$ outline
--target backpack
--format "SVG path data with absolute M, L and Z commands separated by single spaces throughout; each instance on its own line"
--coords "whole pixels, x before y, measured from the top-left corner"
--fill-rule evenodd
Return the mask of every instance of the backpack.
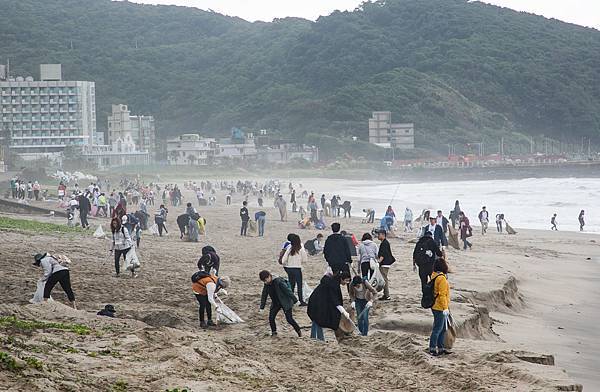
M 426 241 L 423 241 L 419 240 L 414 256 L 416 262 L 419 267 L 420 267 L 426 263 L 431 261 L 431 257 L 427 254 L 427 250 L 429 250 L 424 247 Z
M 308 254 L 313 255 L 316 253 L 316 249 L 314 243 L 315 239 L 312 240 L 309 240 L 304 243 L 304 247 Z
M 195 283 L 204 277 L 209 276 L 209 273 L 199 270 L 192 275 L 191 279 L 192 283 Z
M 421 306 L 426 309 L 432 308 L 435 303 L 437 297 L 434 293 L 435 281 L 441 275 L 437 275 L 437 276 L 427 283 L 423 289 L 423 292 L 421 302 Z

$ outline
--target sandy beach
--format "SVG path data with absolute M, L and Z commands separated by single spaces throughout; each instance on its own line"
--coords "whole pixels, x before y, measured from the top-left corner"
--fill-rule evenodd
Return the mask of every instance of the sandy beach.
M 175 219 L 185 208 L 171 208 L 167 225 L 171 235 L 159 238 L 145 233 L 138 253 L 142 264 L 139 278 L 114 277 L 108 239 L 94 239 L 91 232 L 45 233 L 1 229 L 0 264 L 3 278 L 0 288 L 0 315 L 26 320 L 80 324 L 91 329 L 85 334 L 53 328 L 25 328 L 5 322 L 0 324 L 1 351 L 11 354 L 23 368 L 0 372 L 0 390 L 55 391 L 120 390 L 155 391 L 178 388 L 193 391 L 286 391 L 290 390 L 387 391 L 541 391 L 600 389 L 599 335 L 597 331 L 600 284 L 599 236 L 591 234 L 522 230 L 514 237 L 491 232 L 483 238 L 475 229 L 473 251 L 450 250 L 452 298 L 451 309 L 459 324 L 459 334 L 453 355 L 435 359 L 425 352 L 432 321 L 431 312 L 420 307 L 420 282 L 412 267 L 413 234 L 402 234 L 390 241 L 397 260 L 390 273 L 391 302 L 376 302 L 368 337 L 352 336 L 338 344 L 331 331 L 326 331 L 326 343 L 309 340 L 310 322 L 304 308 L 294 308 L 294 315 L 303 329 L 304 336 L 298 339 L 281 314 L 278 318 L 279 338 L 270 337 L 266 312 L 258 314 L 262 285 L 257 276 L 262 268 L 286 276 L 275 259 L 288 232 L 296 232 L 304 241 L 315 237 L 318 231 L 297 229 L 295 214 L 290 213 L 287 222 L 279 222 L 271 200 L 266 200 L 267 221 L 265 237 L 239 237 L 239 194 L 231 206 L 225 206 L 224 193 L 217 193 L 217 205 L 198 209 L 207 220 L 207 233 L 198 244 L 180 241 Z M 221 275 L 231 276 L 232 284 L 224 300 L 246 323 L 201 330 L 198 326 L 197 304 L 189 286 L 202 245 L 214 245 L 221 257 Z M 58 285 L 53 294 L 55 302 L 38 305 L 28 304 L 41 271 L 31 265 L 35 252 L 66 253 L 73 261 L 71 278 L 80 311 L 65 307 L 66 297 Z M 323 256 L 314 256 L 303 269 L 304 279 L 314 288 L 326 268 Z M 373 227 L 357 218 L 340 220 L 343 228 L 359 236 Z M 95 315 L 107 302 L 116 306 L 118 319 L 107 319 Z M 22 215 L 17 217 L 64 224 L 66 219 Z M 108 231 L 107 219 L 92 219 L 92 228 L 100 224 Z M 250 216 L 258 209 L 255 198 L 250 198 Z M 40 366 L 29 366 L 26 357 L 39 359 Z M 189 190 L 183 196 L 196 202 Z M 0 216 L 18 216 L 4 212 Z

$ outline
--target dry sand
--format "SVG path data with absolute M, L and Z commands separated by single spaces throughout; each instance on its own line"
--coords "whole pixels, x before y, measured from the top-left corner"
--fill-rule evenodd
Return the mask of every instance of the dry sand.
M 593 385 L 585 390 L 597 390 L 599 369 L 597 331 L 588 326 L 597 324 L 598 294 L 598 260 L 584 260 L 597 253 L 596 235 L 524 231 L 515 236 L 491 234 L 483 238 L 476 233 L 472 252 L 450 251 L 453 314 L 461 325 L 453 355 L 435 359 L 425 353 L 432 316 L 429 311 L 420 308 L 420 282 L 411 265 L 412 244 L 407 242 L 415 235 L 403 235 L 390 241 L 397 260 L 390 273 L 392 301 L 376 303 L 368 338 L 351 337 L 338 345 L 330 330 L 326 332 L 327 344 L 309 340 L 310 322 L 303 307 L 293 311 L 305 334 L 298 339 L 281 314 L 278 318 L 279 338 L 270 338 L 266 312 L 258 314 L 261 287 L 257 274 L 263 268 L 285 276 L 275 257 L 288 232 L 298 232 L 304 241 L 317 235 L 315 230 L 297 230 L 293 213 L 288 222 L 279 222 L 273 209 L 267 208 L 266 238 L 239 238 L 239 196 L 231 207 L 224 206 L 224 195 L 219 193 L 217 206 L 199 208 L 208 221 L 208 234 L 198 243 L 180 242 L 174 219 L 184 208 L 170 209 L 168 225 L 171 235 L 161 238 L 144 235 L 139 253 L 142 265 L 139 278 L 115 277 L 107 240 L 92 239 L 91 232 L 79 234 L 40 234 L 0 231 L 1 316 L 14 315 L 23 319 L 85 324 L 93 329 L 88 336 L 52 329 L 29 331 L 17 328 L 0 327 L 1 350 L 19 358 L 34 357 L 43 363 L 41 370 L 30 366 L 15 372 L 4 370 L 0 373 L 0 390 L 55 391 L 119 390 L 152 391 L 186 387 L 193 391 L 287 390 L 394 391 L 536 391 L 579 390 L 576 382 Z M 210 330 L 198 329 L 197 304 L 190 290 L 190 277 L 195 270 L 202 245 L 212 244 L 222 257 L 221 274 L 232 277 L 232 285 L 224 302 L 246 320 L 244 324 L 220 326 Z M 68 254 L 73 260 L 72 280 L 80 311 L 62 305 L 67 299 L 58 285 L 52 295 L 58 302 L 36 305 L 28 304 L 41 271 L 31 266 L 32 254 L 43 251 Z M 326 266 L 321 256 L 311 258 L 304 270 L 304 279 L 314 288 Z M 371 229 L 359 219 L 343 220 L 343 227 L 359 235 Z M 94 315 L 108 302 L 115 305 L 119 319 L 109 319 Z M 559 366 L 531 363 L 549 359 L 534 353 L 554 355 Z M 34 219 L 64 223 L 64 218 L 28 217 Z M 108 220 L 94 219 L 91 226 L 102 224 L 107 230 Z M 577 380 L 573 381 L 560 366 L 568 367 Z M 255 199 L 250 202 L 251 216 L 257 208 Z

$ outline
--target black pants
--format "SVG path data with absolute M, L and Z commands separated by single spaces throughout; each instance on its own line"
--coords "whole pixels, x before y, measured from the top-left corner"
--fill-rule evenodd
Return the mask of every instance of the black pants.
M 75 301 L 75 297 L 71 287 L 69 270 L 62 270 L 51 274 L 46 283 L 44 289 L 44 299 L 50 298 L 51 291 L 58 282 L 66 294 L 68 298 L 71 302 Z
M 240 234 L 241 236 L 245 236 L 247 235 L 248 221 L 242 221 L 241 225 Z
M 80 219 L 82 227 L 83 228 L 85 228 L 89 226 L 89 224 L 87 220 L 87 216 L 88 212 L 87 211 L 81 212 L 80 210 Z
M 115 270 L 118 275 L 120 272 L 120 259 L 122 254 L 123 256 L 124 261 L 128 252 L 131 248 L 128 248 L 123 250 L 119 250 L 115 249 L 114 252 L 115 260 Z
M 293 318 L 292 309 L 286 310 L 282 308 L 280 304 L 272 304 L 269 314 L 269 321 L 270 327 L 272 332 L 277 332 L 277 328 L 276 326 L 275 319 L 279 311 L 283 309 L 287 322 L 292 326 L 297 333 L 300 331 L 300 328 L 296 321 Z
M 424 292 L 427 284 L 428 283 L 428 279 L 433 272 L 433 264 L 432 262 L 428 262 L 423 264 L 419 265 L 419 275 L 421 282 L 422 287 L 422 291 Z
M 373 275 L 374 271 L 370 268 L 370 263 L 368 262 L 363 262 L 365 263 L 361 263 L 361 274 L 363 278 L 367 278 Z
M 204 315 L 206 312 L 207 320 L 213 321 L 212 320 L 212 310 L 210 302 L 208 301 L 208 297 L 209 296 L 205 295 L 195 294 L 196 298 L 199 304 L 199 319 L 200 323 L 204 323 L 205 321 Z
M 330 265 L 331 268 L 334 275 L 338 273 L 336 272 L 343 271 L 348 271 L 346 272 L 350 273 L 350 268 L 348 263 L 343 263 L 345 264 L 335 265 Z
M 290 268 L 284 267 L 285 271 L 287 272 L 288 278 L 292 292 L 296 291 L 295 290 L 296 284 L 298 285 L 298 298 L 301 303 L 305 303 L 303 296 L 303 283 L 302 268 Z

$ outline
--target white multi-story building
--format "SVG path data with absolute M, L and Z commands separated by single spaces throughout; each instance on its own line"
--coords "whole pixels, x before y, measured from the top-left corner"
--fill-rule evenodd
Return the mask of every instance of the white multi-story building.
M 40 69 L 40 80 L 36 81 L 31 77 L 21 77 L 13 78 L 0 72 L 0 126 L 9 139 L 9 149 L 27 159 L 56 155 L 70 145 L 81 146 L 90 146 L 95 143 L 96 123 L 95 94 L 95 83 L 87 81 L 62 81 L 61 64 L 41 64 Z
M 203 138 L 196 134 L 185 134 L 167 141 L 167 156 L 169 164 L 176 165 L 207 165 L 213 163 L 215 155 L 218 149 L 218 145 L 215 139 L 209 138 Z
M 137 151 L 148 151 L 153 158 L 156 152 L 155 139 L 155 122 L 153 116 L 132 116 L 129 111 L 127 105 L 119 104 L 112 106 L 112 113 L 108 118 L 108 145 L 118 145 L 124 143 L 129 137 L 134 142 Z
M 386 148 L 409 149 L 414 149 L 414 124 L 410 123 L 405 123 L 393 124 L 391 118 L 391 112 L 387 111 L 383 111 L 381 112 L 373 112 L 372 116 L 369 120 L 369 142 Z

